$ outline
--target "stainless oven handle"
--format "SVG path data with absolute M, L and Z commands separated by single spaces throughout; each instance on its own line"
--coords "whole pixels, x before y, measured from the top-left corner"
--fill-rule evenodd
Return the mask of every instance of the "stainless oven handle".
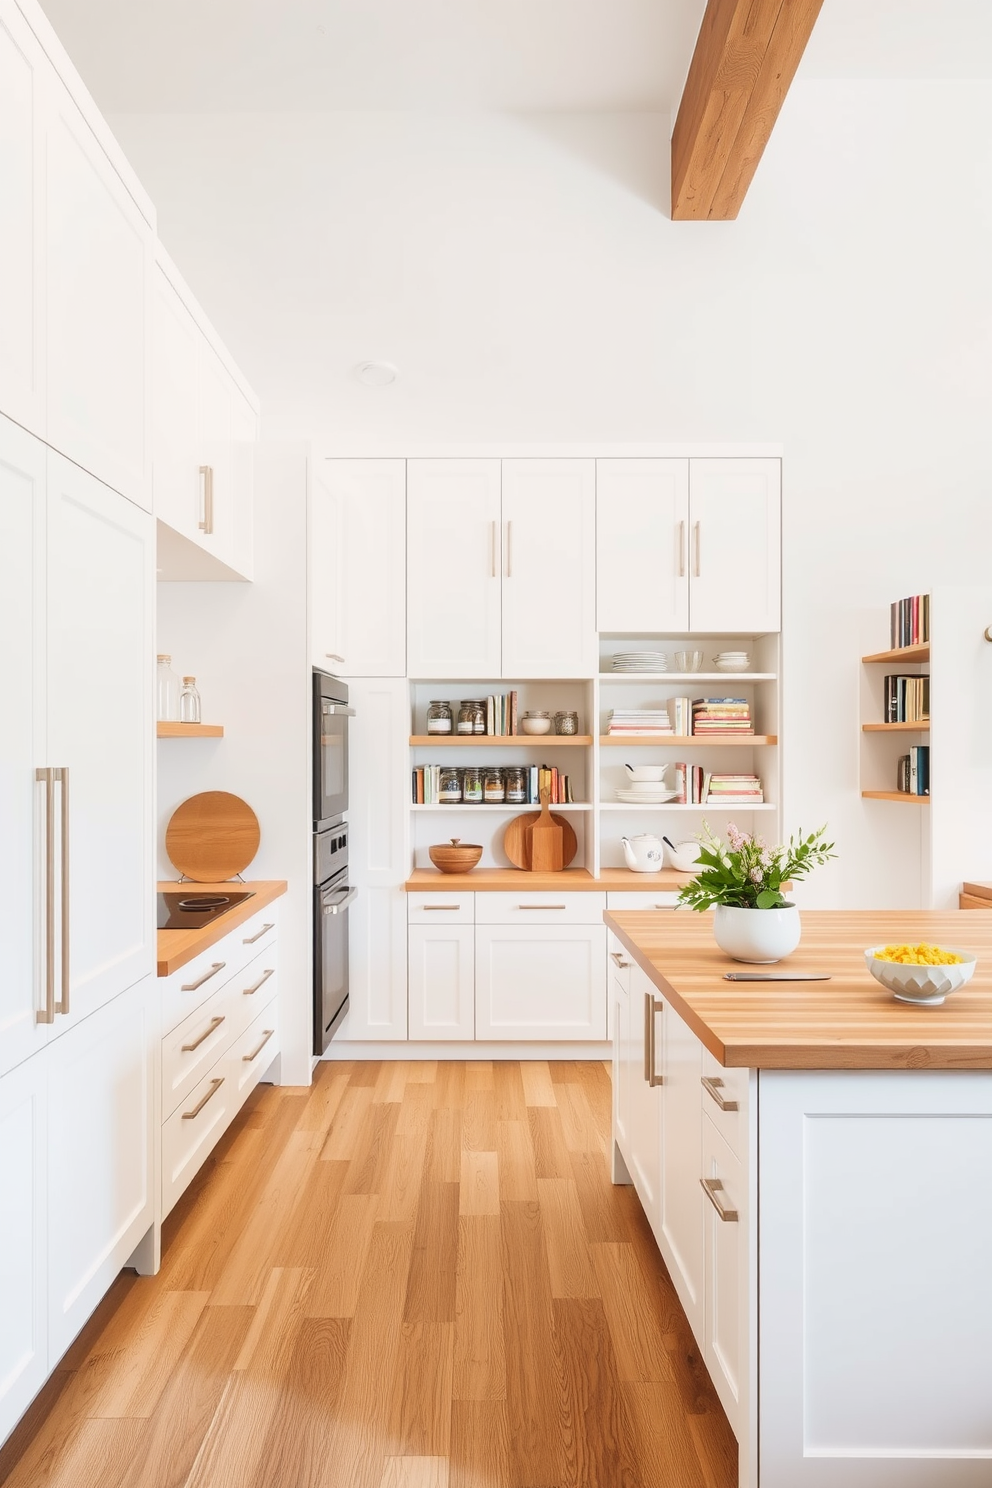
M 344 898 L 333 905 L 325 905 L 322 912 L 325 916 L 339 914 L 348 907 L 357 896 L 358 892 L 357 887 L 348 890 Z
M 323 715 L 343 715 L 351 717 L 356 716 L 355 709 L 347 706 L 336 704 L 326 704 L 321 706 Z

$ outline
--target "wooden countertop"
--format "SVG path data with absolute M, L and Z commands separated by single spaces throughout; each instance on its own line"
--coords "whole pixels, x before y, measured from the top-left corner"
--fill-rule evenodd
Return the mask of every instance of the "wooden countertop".
M 805 1070 L 826 1069 L 901 1069 L 992 1070 L 992 919 L 966 911 L 803 911 L 801 944 L 795 953 L 768 970 L 826 971 L 832 975 L 827 982 L 732 984 L 721 979 L 727 970 L 761 970 L 732 961 L 715 945 L 709 916 L 692 912 L 608 911 L 603 918 L 633 958 L 715 1057 L 726 1066 Z M 899 1002 L 866 970 L 862 951 L 875 943 L 922 941 L 968 948 L 980 958 L 971 981 L 937 1007 L 916 1007 Z
M 157 976 L 167 976 L 193 959 L 287 891 L 286 881 L 261 881 L 206 883 L 193 883 L 170 880 L 158 882 L 158 892 L 222 893 L 233 889 L 252 891 L 252 897 L 243 901 L 211 924 L 195 930 L 158 930 L 157 935 Z
M 445 874 L 436 869 L 417 868 L 404 885 L 407 892 L 450 892 L 458 890 L 485 891 L 557 890 L 567 892 L 604 892 L 608 890 L 645 893 L 676 891 L 694 875 L 664 869 L 657 873 L 641 873 L 619 868 L 603 869 L 598 880 L 585 868 L 570 868 L 561 872 L 541 873 L 515 869 L 477 868 L 465 873 Z

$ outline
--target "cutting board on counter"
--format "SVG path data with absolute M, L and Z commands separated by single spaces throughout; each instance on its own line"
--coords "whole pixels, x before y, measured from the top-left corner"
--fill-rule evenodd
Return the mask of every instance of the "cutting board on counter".
M 531 812 L 513 819 L 506 827 L 503 842 L 504 852 L 515 867 L 531 871 L 555 871 L 568 867 L 576 855 L 578 844 L 576 834 L 567 819 L 549 811 L 545 799 L 540 812 Z M 549 839 L 560 831 L 561 849 L 559 856 L 556 844 Z M 535 845 L 534 830 L 538 830 L 537 842 L 538 862 L 533 859 Z M 557 830 L 552 834 L 548 830 L 549 826 Z
M 196 882 L 218 883 L 241 873 L 254 859 L 260 843 L 260 826 L 254 811 L 244 800 L 229 792 L 210 791 L 197 794 L 183 802 L 172 815 L 166 831 L 165 846 L 170 861 L 181 874 Z

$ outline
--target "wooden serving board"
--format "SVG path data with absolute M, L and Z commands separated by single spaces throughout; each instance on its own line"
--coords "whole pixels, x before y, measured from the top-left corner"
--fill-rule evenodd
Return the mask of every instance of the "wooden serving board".
M 512 819 L 506 827 L 503 842 L 504 852 L 516 868 L 531 870 L 530 851 L 530 829 L 540 820 L 541 812 L 534 811 Z M 578 844 L 576 834 L 567 819 L 552 812 L 551 819 L 562 831 L 562 868 L 567 868 L 576 855 Z
M 207 791 L 189 798 L 178 807 L 171 818 L 166 833 L 165 844 L 168 857 L 181 874 L 195 882 L 221 882 L 241 873 L 253 861 L 260 842 L 259 822 L 252 808 L 235 794 L 219 791 Z

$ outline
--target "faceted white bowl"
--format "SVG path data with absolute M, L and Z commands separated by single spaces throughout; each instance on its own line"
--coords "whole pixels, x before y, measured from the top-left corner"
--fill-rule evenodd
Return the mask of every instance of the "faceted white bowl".
M 867 949 L 864 953 L 867 967 L 871 974 L 899 1000 L 915 1004 L 934 1006 L 942 1004 L 946 996 L 963 986 L 973 975 L 978 960 L 973 954 L 959 947 L 941 947 L 962 957 L 962 962 L 935 966 L 907 964 L 879 960 L 876 954 L 885 948 L 880 945 Z

